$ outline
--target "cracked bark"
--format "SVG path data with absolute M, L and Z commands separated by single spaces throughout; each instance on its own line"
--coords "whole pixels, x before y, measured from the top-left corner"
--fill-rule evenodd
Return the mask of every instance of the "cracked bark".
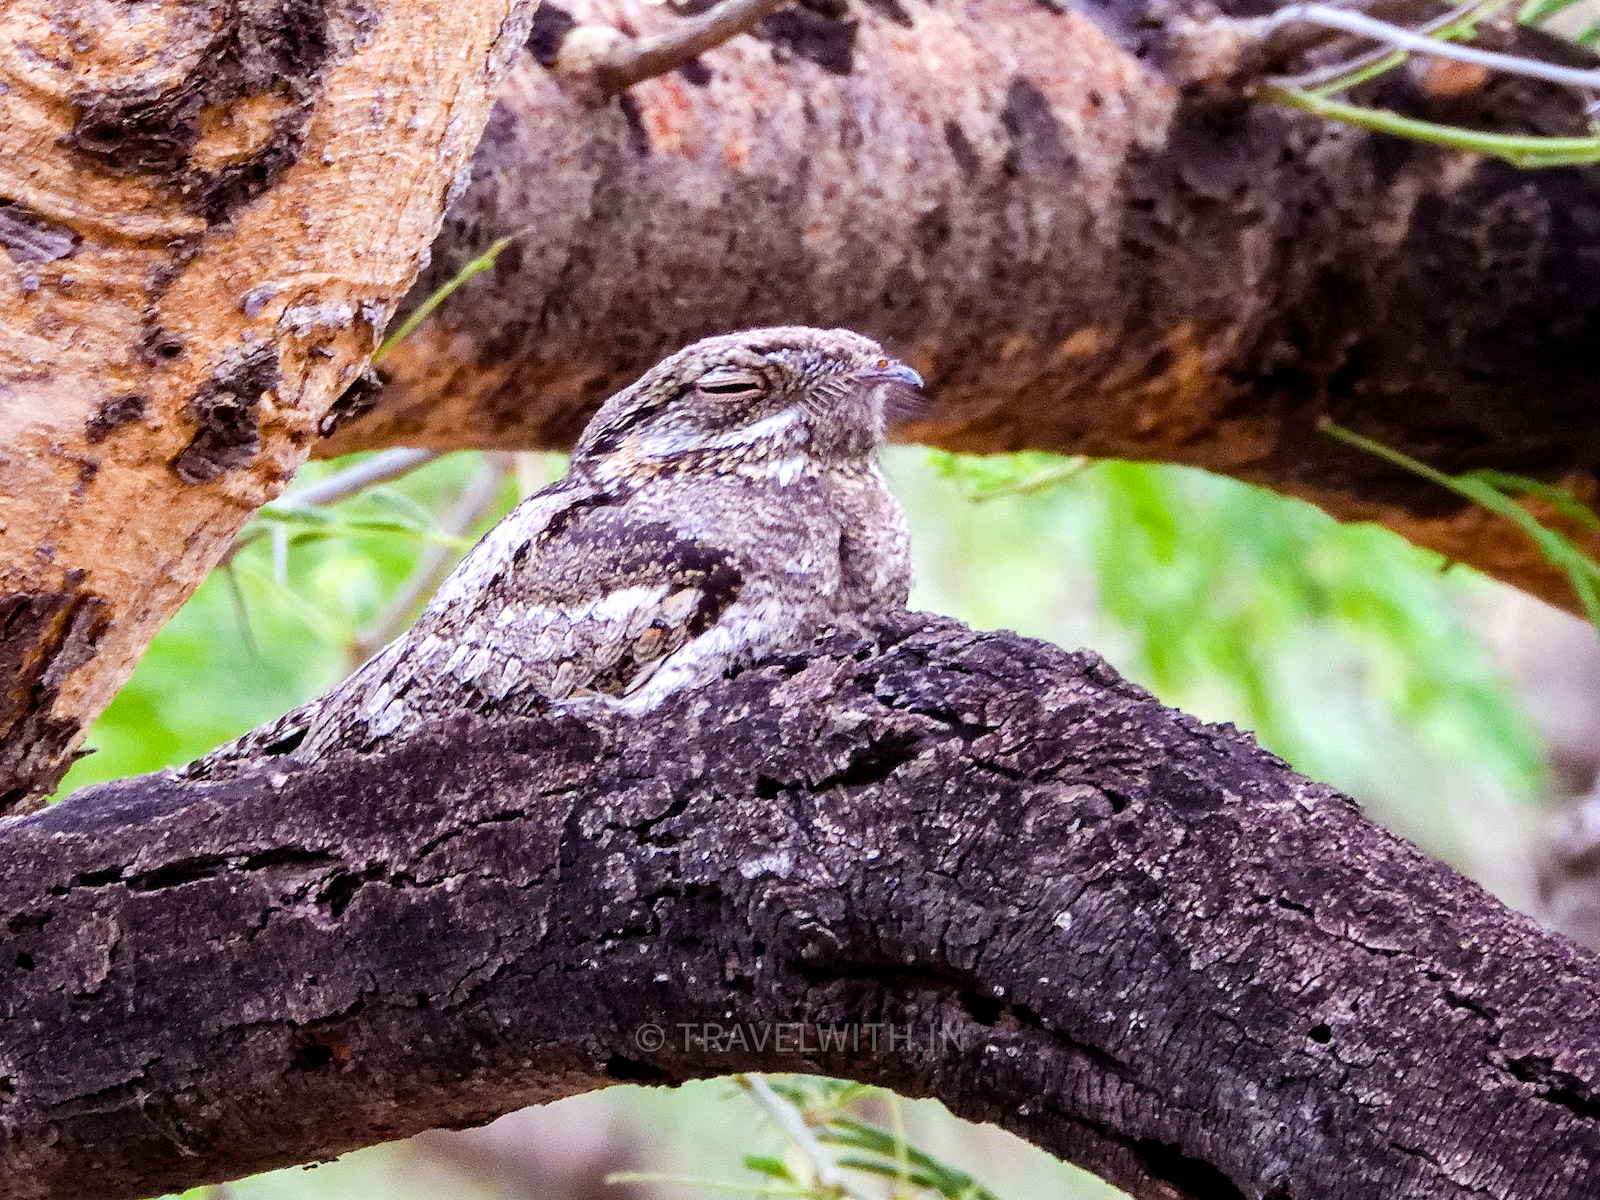
M 362 0 L 93 4 L 37 0 L 0 9 L 0 815 L 50 790 L 65 770 L 82 732 L 128 675 L 149 640 L 216 562 L 256 507 L 276 495 L 306 457 L 330 404 L 350 384 L 419 266 L 457 176 L 471 154 L 512 51 L 526 38 L 531 5 L 510 0 L 408 0 L 377 5 Z
M 1213 7 L 1132 0 L 1077 4 L 814 0 L 782 10 L 755 31 L 597 108 L 564 91 L 555 69 L 573 27 L 620 26 L 653 34 L 676 18 L 644 0 L 550 0 L 498 104 L 465 195 L 453 209 L 415 296 L 425 294 L 501 234 L 519 234 L 492 274 L 473 282 L 383 366 L 389 381 L 375 411 L 338 432 L 319 452 L 378 446 L 565 447 L 602 397 L 667 352 L 705 333 L 769 322 L 851 326 L 887 341 L 930 380 L 933 408 L 915 440 L 980 452 L 1031 448 L 1202 465 L 1315 501 L 1341 517 L 1373 520 L 1557 603 L 1574 604 L 1565 584 L 1520 533 L 1434 488 L 1316 433 L 1326 414 L 1450 471 L 1489 466 L 1565 481 L 1587 499 L 1600 494 L 1596 353 L 1600 335 L 1600 167 L 1531 172 L 1354 130 L 1246 100 L 1240 65 L 1185 34 Z M 1578 97 L 1547 85 L 1501 78 L 1441 94 L 1427 74 L 1393 73 L 1375 100 L 1425 117 L 1511 131 L 1579 134 L 1587 128 Z M 1526 34 L 1541 55 L 1576 55 Z
M 1144 1197 L 1589 1199 L 1600 1181 L 1600 960 L 1504 908 L 1470 883 L 1364 820 L 1349 799 L 1300 777 L 1238 733 L 1165 709 L 1093 657 L 916 614 L 891 614 L 865 640 L 843 636 L 680 697 L 644 718 L 461 711 L 362 750 L 347 746 L 308 763 L 270 754 L 102 785 L 0 831 L 0 1197 L 133 1197 L 300 1161 L 621 1081 L 665 1082 L 742 1069 L 826 1071 L 939 1098 L 964 1117 L 994 1121 Z M 876 1052 L 818 1052 L 815 1026 L 836 1021 L 913 1031 Z M 776 1043 L 778 1021 L 811 1027 L 807 1051 Z

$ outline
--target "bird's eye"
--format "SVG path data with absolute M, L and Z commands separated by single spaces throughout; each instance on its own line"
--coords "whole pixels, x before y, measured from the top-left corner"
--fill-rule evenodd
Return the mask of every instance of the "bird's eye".
M 704 394 L 720 396 L 734 396 L 751 394 L 761 390 L 762 382 L 756 375 L 741 371 L 718 370 L 708 372 L 699 379 L 696 385 L 697 390 Z

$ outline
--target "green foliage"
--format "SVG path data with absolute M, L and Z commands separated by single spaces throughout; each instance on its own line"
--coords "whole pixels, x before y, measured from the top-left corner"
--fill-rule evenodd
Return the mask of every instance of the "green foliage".
M 1563 571 L 1583 606 L 1590 623 L 1600 632 L 1600 565 L 1570 537 L 1543 522 L 1517 501 L 1521 497 L 1541 500 L 1588 531 L 1600 531 L 1600 518 L 1567 491 L 1530 477 L 1492 470 L 1479 470 L 1456 475 L 1447 474 L 1386 445 L 1342 427 L 1328 420 L 1320 428 L 1331 436 L 1441 486 L 1512 522 L 1530 537 L 1546 560 Z
M 893 1180 L 893 1200 L 912 1200 L 916 1197 L 939 1197 L 943 1200 L 997 1200 L 973 1176 L 950 1165 L 907 1140 L 900 1115 L 900 1100 L 891 1093 L 849 1081 L 795 1075 L 786 1080 L 770 1079 L 770 1085 L 810 1132 L 816 1146 L 808 1146 L 795 1135 L 789 1133 L 790 1149 L 785 1156 L 746 1154 L 741 1163 L 759 1179 L 748 1183 L 715 1181 L 689 1176 L 644 1172 L 620 1172 L 607 1177 L 610 1183 L 666 1183 L 710 1191 L 748 1195 L 793 1197 L 797 1200 L 840 1200 L 855 1193 L 822 1178 L 821 1166 Z M 882 1101 L 895 1117 L 895 1129 L 885 1128 L 852 1111 L 853 1105 Z M 844 1151 L 823 1162 L 817 1162 L 816 1147 L 836 1147 Z

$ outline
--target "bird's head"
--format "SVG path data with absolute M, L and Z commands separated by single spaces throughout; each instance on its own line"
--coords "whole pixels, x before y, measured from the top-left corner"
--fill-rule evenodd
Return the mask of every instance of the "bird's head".
M 847 330 L 781 326 L 707 338 L 671 356 L 605 402 L 588 425 L 574 452 L 574 461 L 652 468 L 673 465 L 756 469 L 804 459 L 824 467 L 871 458 L 883 444 L 887 415 L 914 408 L 923 382 L 916 372 L 887 354 L 877 342 Z

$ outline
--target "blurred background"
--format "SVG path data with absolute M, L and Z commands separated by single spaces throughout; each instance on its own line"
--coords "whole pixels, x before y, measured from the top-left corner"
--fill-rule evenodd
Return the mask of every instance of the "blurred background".
M 1600 807 L 1589 800 L 1600 759 L 1600 651 L 1591 627 L 1370 526 L 1340 526 L 1305 504 L 1187 469 L 1029 455 L 977 460 L 896 447 L 886 469 L 910 516 L 919 583 L 912 604 L 988 628 L 1007 628 L 1069 646 L 1089 645 L 1169 704 L 1247 729 L 1302 771 L 1355 795 L 1373 817 L 1476 879 L 1504 900 L 1593 945 L 1600 942 L 1594 875 L 1600 863 Z M 323 690 L 404 626 L 463 550 L 519 499 L 561 474 L 559 455 L 453 453 L 329 506 L 282 498 L 248 526 L 233 553 L 158 637 L 93 734 L 62 790 L 186 761 Z M 316 1169 L 278 1172 L 194 1194 L 255 1200 L 475 1198 L 708 1197 L 770 1184 L 741 1166 L 745 1154 L 778 1154 L 784 1140 L 749 1097 L 724 1081 L 669 1090 L 621 1087 L 509 1116 L 481 1130 L 432 1134 L 355 1153 Z M 1120 1194 L 998 1130 L 961 1124 L 930 1101 L 903 1106 L 909 1140 L 976 1177 L 998 1197 L 1110 1197 Z M 306 467 L 296 489 L 344 476 L 358 457 Z M 689 1176 L 706 1183 L 603 1183 L 616 1170 Z

